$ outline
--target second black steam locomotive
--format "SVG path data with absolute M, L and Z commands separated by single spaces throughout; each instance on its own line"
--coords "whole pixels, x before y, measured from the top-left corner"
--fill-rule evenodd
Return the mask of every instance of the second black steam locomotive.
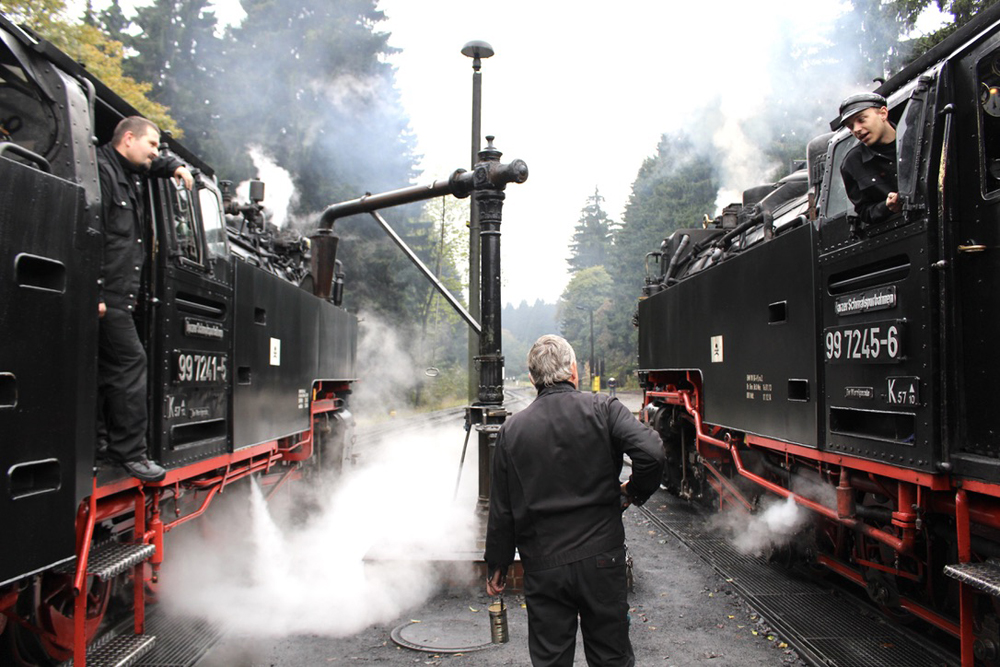
M 897 130 L 899 190 L 904 210 L 886 223 L 866 226 L 856 218 L 840 175 L 840 163 L 857 140 L 840 128 L 809 143 L 806 167 L 776 183 L 745 190 L 742 203 L 727 207 L 713 225 L 676 231 L 648 258 L 653 265 L 638 308 L 640 378 L 645 390 L 645 418 L 663 435 L 669 458 L 664 484 L 676 494 L 755 512 L 765 496 L 790 498 L 813 513 L 813 530 L 797 543 L 809 558 L 859 584 L 884 608 L 913 613 L 960 640 L 963 665 L 1000 663 L 1000 618 L 997 611 L 1000 547 L 1000 431 L 996 422 L 994 373 L 1000 374 L 998 295 L 1000 291 L 1000 8 L 995 5 L 880 87 Z

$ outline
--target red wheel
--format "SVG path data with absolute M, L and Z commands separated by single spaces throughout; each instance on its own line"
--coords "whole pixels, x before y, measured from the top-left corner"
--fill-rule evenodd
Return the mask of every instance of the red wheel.
M 74 633 L 74 598 L 72 588 L 72 575 L 46 573 L 34 579 L 30 587 L 23 591 L 15 609 L 22 622 L 10 622 L 8 629 L 8 647 L 15 664 L 34 667 L 54 664 L 72 658 Z M 88 645 L 97 634 L 110 600 L 111 581 L 103 582 L 91 576 L 88 580 L 87 601 L 87 617 L 85 623 L 86 638 Z

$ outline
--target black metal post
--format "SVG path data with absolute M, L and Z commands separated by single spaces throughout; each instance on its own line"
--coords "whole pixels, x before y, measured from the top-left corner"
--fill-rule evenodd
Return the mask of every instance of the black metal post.
M 493 452 L 498 432 L 508 414 L 503 406 L 504 394 L 502 340 L 502 310 L 500 266 L 500 229 L 505 186 L 507 182 L 524 182 L 527 178 L 527 165 L 522 161 L 516 160 L 509 165 L 501 165 L 499 161 L 502 153 L 493 146 L 493 136 L 487 136 L 488 147 L 479 152 L 480 161 L 473 172 L 474 196 L 479 206 L 480 218 L 482 294 L 482 329 L 479 339 L 480 353 L 476 360 L 480 366 L 478 399 L 469 409 L 469 421 L 476 424 L 479 432 L 479 484 L 478 507 L 484 510 L 488 507 L 490 492 L 490 472 Z M 508 174 L 498 179 L 495 174 Z
M 594 339 L 593 318 L 593 309 L 589 309 L 590 323 L 590 378 L 591 390 L 594 391 L 595 369 Z
M 471 41 L 464 46 L 461 53 L 473 59 L 472 106 L 472 132 L 470 165 L 473 170 L 479 160 L 482 133 L 481 128 L 482 87 L 481 60 L 492 56 L 495 52 L 488 43 L 481 41 Z M 475 196 L 470 203 L 469 240 L 469 307 L 472 317 L 479 322 L 481 318 L 480 305 L 480 224 L 478 203 Z M 477 380 L 474 370 L 474 361 L 479 352 L 479 336 L 470 330 L 468 346 L 468 394 L 470 402 L 475 401 L 478 395 Z

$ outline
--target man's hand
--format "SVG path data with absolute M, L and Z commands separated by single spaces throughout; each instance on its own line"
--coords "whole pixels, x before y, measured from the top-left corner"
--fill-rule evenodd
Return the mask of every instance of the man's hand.
M 501 594 L 505 588 L 506 582 L 506 575 L 498 568 L 494 573 L 492 577 L 487 580 L 486 587 L 486 591 L 489 596 L 496 596 Z
M 192 174 L 188 168 L 182 165 L 176 168 L 173 174 L 174 177 L 183 182 L 186 188 L 190 190 L 193 188 L 194 183 L 194 179 Z
M 99 319 L 104 317 L 106 313 L 107 310 L 106 305 L 103 301 L 100 301 L 98 309 Z
M 887 195 L 886 205 L 889 210 L 894 213 L 900 213 L 902 204 L 899 199 L 899 195 L 895 192 L 892 192 Z
M 631 505 L 631 499 L 628 492 L 627 488 L 628 482 L 626 482 L 621 484 L 621 509 L 622 513 L 626 509 Z

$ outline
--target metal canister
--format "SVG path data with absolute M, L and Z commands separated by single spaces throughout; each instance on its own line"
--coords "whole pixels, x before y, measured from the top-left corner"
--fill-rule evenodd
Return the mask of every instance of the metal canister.
M 488 605 L 490 625 L 491 642 L 495 644 L 505 643 L 509 640 L 507 620 L 507 610 L 502 597 L 499 597 Z

